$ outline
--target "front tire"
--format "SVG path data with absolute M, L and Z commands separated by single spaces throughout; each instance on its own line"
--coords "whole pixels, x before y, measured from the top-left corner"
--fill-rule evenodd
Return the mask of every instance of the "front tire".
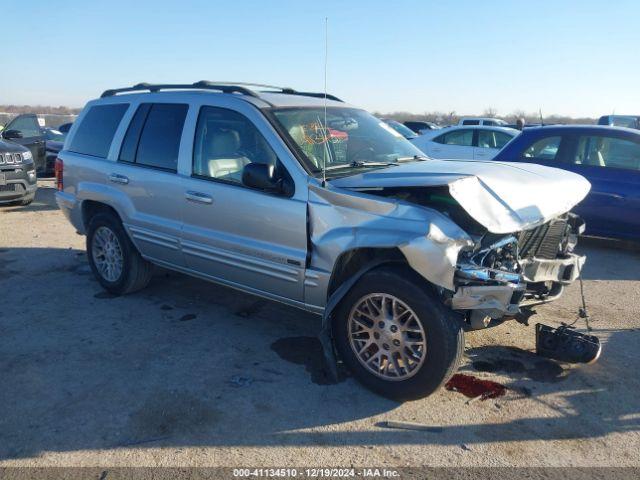
M 343 361 L 357 379 L 370 389 L 395 400 L 411 400 L 428 396 L 446 383 L 459 366 L 464 347 L 464 334 L 460 318 L 442 303 L 430 286 L 412 270 L 398 266 L 388 267 L 384 266 L 366 273 L 347 294 L 336 310 L 333 320 L 333 331 L 336 348 Z
M 126 233 L 119 219 L 110 213 L 100 213 L 91 218 L 87 232 L 86 246 L 89 263 L 94 274 L 104 289 L 113 294 L 120 295 L 134 292 L 147 286 L 153 274 L 153 267 L 151 263 L 143 259 Z

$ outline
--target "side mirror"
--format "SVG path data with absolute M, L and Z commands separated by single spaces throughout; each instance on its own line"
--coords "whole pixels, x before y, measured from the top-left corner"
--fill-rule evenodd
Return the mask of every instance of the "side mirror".
M 275 167 L 272 165 L 260 163 L 250 163 L 244 166 L 242 176 L 242 183 L 248 187 L 263 190 L 268 190 L 272 191 L 280 189 L 280 183 L 276 177 L 275 179 Z
M 6 139 L 19 139 L 23 138 L 23 136 L 21 132 L 17 130 L 11 129 L 2 132 L 2 137 Z

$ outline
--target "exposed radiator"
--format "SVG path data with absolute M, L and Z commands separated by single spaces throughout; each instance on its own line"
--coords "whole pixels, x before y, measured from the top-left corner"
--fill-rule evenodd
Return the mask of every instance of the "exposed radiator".
M 555 259 L 560 251 L 560 245 L 567 231 L 567 221 L 563 218 L 558 218 L 533 229 L 521 232 L 518 239 L 519 249 L 520 256 L 524 258 L 529 257 L 534 257 L 545 259 Z

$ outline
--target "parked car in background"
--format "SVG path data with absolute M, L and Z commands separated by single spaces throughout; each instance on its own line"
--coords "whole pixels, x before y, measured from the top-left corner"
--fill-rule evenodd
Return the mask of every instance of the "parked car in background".
M 59 152 L 63 147 L 66 135 L 58 130 L 46 127 L 44 128 L 46 152 L 45 166 L 43 170 L 43 174 L 52 174 L 54 171 L 55 160 Z
M 410 142 L 367 112 L 322 95 L 272 87 L 270 93 L 240 85 L 201 82 L 187 85 L 140 85 L 107 91 L 85 106 L 56 161 L 57 204 L 79 233 L 87 235 L 87 252 L 91 269 L 102 286 L 114 294 L 127 294 L 147 286 L 155 264 L 291 305 L 322 316 L 322 339 L 325 355 L 333 360 L 334 347 L 357 379 L 374 390 L 397 399 L 420 398 L 441 387 L 456 370 L 464 348 L 464 327 L 485 328 L 491 320 L 520 314 L 528 299 L 553 300 L 562 288 L 575 280 L 586 257 L 572 253 L 581 221 L 566 212 L 587 194 L 589 183 L 578 175 L 536 165 L 516 168 L 495 162 L 458 162 L 425 159 Z M 527 242 L 534 235 L 538 243 Z
M 409 140 L 417 137 L 419 135 L 412 130 L 401 123 L 392 119 L 382 118 L 384 119 L 380 119 L 395 131 L 404 137 L 404 138 Z
M 586 220 L 586 234 L 614 238 L 640 240 L 640 132 L 627 128 L 599 126 L 571 126 L 567 125 L 526 129 L 512 142 L 507 145 L 494 159 L 501 161 L 535 163 L 571 171 L 584 176 L 592 185 L 591 191 L 583 201 L 575 207 L 574 211 Z
M 636 129 L 640 129 L 640 116 L 628 115 L 607 115 L 599 118 L 598 125 L 602 125 L 623 127 Z
M 34 164 L 37 171 L 44 171 L 46 167 L 46 153 L 45 134 L 43 127 L 36 114 L 23 114 L 17 116 L 6 124 L 0 135 L 5 140 L 27 147 L 31 152 Z
M 33 201 L 37 188 L 37 180 L 31 151 L 27 148 L 17 144 L 0 140 L 0 204 L 13 204 L 28 205 Z
M 411 142 L 428 156 L 432 158 L 450 159 L 490 160 L 513 138 L 521 132 L 515 129 L 497 127 L 475 126 L 477 127 L 451 127 L 426 133 L 411 140 Z
M 419 135 L 420 135 L 431 130 L 436 130 L 441 128 L 440 126 L 432 122 L 420 121 L 404 121 L 404 125 Z
M 495 118 L 479 117 L 463 117 L 459 120 L 458 125 L 463 126 L 501 126 L 505 127 L 509 124 L 505 121 L 500 119 Z
M 69 131 L 71 127 L 73 124 L 73 122 L 70 122 L 63 124 L 58 127 L 57 130 L 62 133 L 66 135 Z

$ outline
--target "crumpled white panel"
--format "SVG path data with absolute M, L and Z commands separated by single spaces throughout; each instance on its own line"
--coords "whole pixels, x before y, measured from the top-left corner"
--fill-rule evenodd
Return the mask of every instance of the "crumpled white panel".
M 580 175 L 560 169 L 525 163 L 485 161 L 430 160 L 419 162 L 413 162 L 387 168 L 369 171 L 356 175 L 333 180 L 331 184 L 338 187 L 353 188 L 441 186 L 448 185 L 452 196 L 476 221 L 493 233 L 510 233 L 538 226 L 570 210 L 586 196 L 590 189 L 590 183 Z

